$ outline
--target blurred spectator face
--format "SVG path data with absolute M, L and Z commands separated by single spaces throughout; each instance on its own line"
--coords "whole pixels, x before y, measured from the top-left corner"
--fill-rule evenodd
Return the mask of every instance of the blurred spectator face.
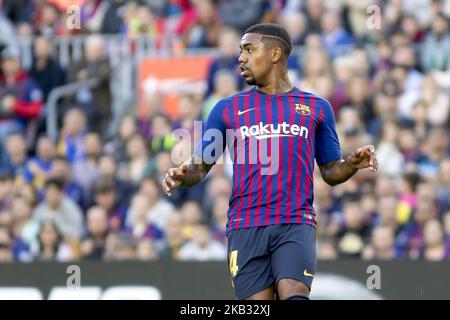
M 418 225 L 423 226 L 429 221 L 435 218 L 436 216 L 436 209 L 433 203 L 423 202 L 419 202 L 417 207 L 414 213 L 414 219 Z
M 302 35 L 306 30 L 306 20 L 304 14 L 298 11 L 294 11 L 296 12 L 288 12 L 281 17 L 281 23 L 283 27 L 287 30 L 291 37 L 292 38 L 294 39 Z
M 89 157 L 95 157 L 99 155 L 101 151 L 102 144 L 100 136 L 96 133 L 90 133 L 85 136 L 84 142 L 85 154 Z
M 19 196 L 24 198 L 31 206 L 36 203 L 37 199 L 37 196 L 36 191 L 32 185 L 30 184 L 24 184 L 22 185 L 21 185 L 20 189 L 16 191 Z M 1 199 L 1 195 L 0 197 Z
M 305 6 L 306 6 L 306 10 L 309 16 L 315 20 L 320 19 L 320 18 L 323 14 L 323 9 L 324 9 L 323 5 L 322 0 L 307 0 Z
M 37 153 L 38 157 L 46 161 L 48 161 L 54 158 L 56 153 L 56 148 L 55 144 L 52 139 L 45 137 L 41 137 L 38 142 L 37 149 Z
M 20 22 L 22 23 L 18 23 L 16 29 L 17 36 L 22 37 L 30 37 L 34 35 L 34 30 L 33 26 L 29 23 L 27 22 Z
M 12 262 L 13 260 L 13 256 L 11 248 L 12 246 L 12 240 L 9 232 L 7 228 L 3 227 L 0 227 L 0 261 L 1 263 L 6 262 Z
M 444 240 L 444 235 L 441 224 L 438 219 L 434 219 L 429 221 L 425 224 L 424 231 L 424 241 L 427 247 L 434 247 L 443 244 Z
M 353 74 L 353 62 L 350 56 L 340 56 L 335 59 L 333 63 L 334 72 L 337 80 L 342 83 L 345 84 L 352 78 Z
M 362 226 L 363 220 L 363 215 L 361 211 L 361 209 L 358 203 L 354 202 L 349 202 L 344 205 L 343 213 L 343 217 L 345 222 L 346 227 L 349 229 L 358 229 Z
M 335 11 L 327 11 L 322 17 L 321 22 L 322 30 L 326 33 L 332 33 L 339 29 L 340 25 L 340 20 L 339 13 Z
M 436 197 L 436 192 L 434 184 L 430 182 L 422 182 L 417 185 L 417 194 L 419 201 L 428 203 L 432 203 L 435 201 Z
M 99 171 L 101 176 L 106 177 L 114 177 L 116 176 L 117 164 L 115 160 L 112 156 L 108 155 L 103 155 L 99 160 Z
M 158 253 L 156 249 L 155 248 L 154 244 L 151 240 L 147 239 L 148 240 L 143 240 L 139 242 L 137 249 L 137 259 L 145 261 L 153 261 L 158 259 Z
M 305 42 L 307 48 L 310 49 L 316 50 L 323 49 L 322 40 L 320 35 L 318 34 L 311 34 L 306 37 Z
M 133 216 L 133 220 L 135 223 L 138 222 L 147 222 L 147 220 L 149 212 L 149 202 L 147 198 L 143 195 L 139 194 L 136 194 L 133 198 L 131 204 L 130 209 L 132 212 Z
M 377 46 L 379 58 L 385 60 L 390 58 L 392 54 L 392 49 L 388 42 L 386 41 L 380 41 L 378 44 L 378 48 Z
M 0 212 L 0 227 L 5 227 L 10 228 L 11 226 L 12 219 L 12 215 L 10 211 L 6 210 L 4 210 Z
M 1 177 L 0 182 L 0 199 L 4 199 L 8 197 L 12 194 L 14 187 L 14 181 L 12 176 L 4 176 L 6 177 Z
M 50 185 L 46 188 L 45 193 L 45 199 L 48 205 L 52 208 L 57 208 L 60 206 L 64 193 L 63 195 L 63 190 L 60 189 L 54 185 Z
M 444 231 L 447 237 L 450 237 L 450 211 L 448 211 L 444 214 L 443 215 L 443 223 Z
M 362 212 L 363 212 L 368 215 L 376 211 L 377 207 L 377 202 L 373 194 L 367 194 L 363 196 L 361 200 L 361 206 Z
M 408 151 L 413 150 L 417 148 L 417 140 L 413 131 L 409 129 L 401 129 L 399 135 L 399 143 L 400 149 L 404 151 Z
M 330 66 L 328 57 L 325 51 L 316 49 L 307 50 L 305 55 L 305 59 L 304 68 L 306 77 L 314 77 L 321 76 L 329 74 L 329 66 Z
M 362 104 L 366 98 L 368 94 L 368 90 L 369 90 L 367 81 L 365 78 L 361 77 L 355 77 L 350 80 L 348 90 L 348 95 L 350 99 L 351 103 L 358 104 Z
M 43 246 L 46 247 L 55 247 L 57 246 L 60 239 L 59 240 L 59 235 L 55 225 L 52 221 L 44 221 L 41 225 L 39 235 L 39 239 Z
M 212 211 L 214 219 L 218 222 L 226 222 L 227 218 L 227 214 L 229 205 L 228 198 L 222 196 L 216 199 L 215 198 L 214 205 Z
M 4 58 L 2 64 L 2 68 L 3 72 L 6 77 L 14 77 L 19 73 L 21 69 L 21 65 L 20 60 L 18 57 L 7 57 L 9 58 Z
M 87 61 L 90 62 L 94 62 L 98 61 L 103 58 L 104 54 L 103 50 L 104 44 L 103 38 L 101 36 L 97 35 L 92 35 L 87 38 L 85 48 L 85 56 Z
M 429 134 L 427 139 L 427 143 L 434 151 L 446 153 L 449 147 L 449 138 L 448 133 L 445 128 L 434 127 L 429 132 Z
M 227 29 L 219 35 L 218 43 L 220 52 L 226 57 L 231 58 L 237 56 L 239 53 L 238 49 L 239 45 L 239 38 L 238 34 L 234 31 L 229 29 Z
M 397 140 L 398 136 L 398 126 L 393 122 L 389 121 L 384 124 L 382 130 L 382 136 L 381 140 L 384 142 L 395 144 Z
M 125 235 L 121 235 L 114 249 L 113 258 L 117 260 L 132 260 L 136 258 L 136 242 L 132 237 L 132 236 Z
M 7 152 L 11 158 L 19 157 L 20 156 L 25 154 L 27 149 L 26 144 L 25 137 L 20 134 L 11 134 L 8 138 L 6 144 L 6 148 Z
M 208 226 L 202 225 L 196 225 L 194 232 L 193 239 L 193 240 L 199 247 L 203 248 L 207 246 L 211 240 L 211 232 Z
M 158 183 L 155 179 L 151 178 L 146 178 L 140 183 L 140 187 L 139 192 L 145 196 L 151 204 L 154 204 L 158 199 L 160 195 L 160 188 Z
M 376 182 L 375 188 L 375 192 L 378 197 L 393 195 L 394 197 L 397 193 L 397 188 L 398 190 L 396 183 L 392 178 L 385 176 L 378 176 Z
M 375 250 L 379 252 L 385 252 L 392 249 L 393 248 L 395 239 L 393 230 L 390 227 L 386 226 L 380 226 L 382 227 L 377 227 L 373 230 L 372 239 L 372 243 L 374 247 Z
M 96 204 L 105 210 L 108 211 L 112 210 L 115 204 L 116 198 L 116 192 L 113 190 L 102 190 L 104 191 L 96 192 L 95 195 L 95 200 Z
M 51 26 L 55 25 L 58 20 L 59 16 L 59 13 L 57 9 L 54 5 L 46 5 L 42 8 L 41 15 L 41 25 L 47 26 Z
M 317 95 L 322 97 L 326 99 L 329 99 L 333 97 L 333 95 L 335 87 L 333 81 L 330 77 L 326 76 L 321 76 L 316 79 L 315 88 L 316 86 L 315 91 Z
M 443 35 L 448 32 L 448 23 L 446 19 L 441 15 L 440 14 L 436 16 L 435 16 L 432 22 L 432 26 L 431 27 L 434 34 L 441 36 L 439 35 Z
M 440 184 L 444 186 L 450 186 L 450 159 L 444 159 L 440 164 L 439 172 Z
M 167 170 L 173 166 L 173 165 L 170 152 L 161 152 L 157 154 L 156 159 L 157 166 L 158 170 L 158 172 L 162 177 Z
M 372 63 L 371 62 L 370 58 L 368 55 L 367 51 L 363 49 L 354 49 L 351 54 L 350 57 L 352 60 L 354 68 L 354 70 L 356 73 L 366 79 L 369 75 L 370 68 Z
M 201 209 L 197 202 L 191 201 L 186 201 L 181 208 L 181 212 L 183 220 L 184 225 L 191 225 L 199 223 L 201 221 L 202 215 Z
M 378 202 L 378 213 L 380 216 L 381 220 L 383 224 L 390 224 L 394 223 L 394 225 L 396 220 L 397 202 L 397 198 L 392 196 L 385 196 L 381 198 L 380 198 Z
M 179 107 L 180 117 L 181 119 L 190 118 L 194 118 L 198 115 L 199 109 L 198 104 L 197 104 L 194 96 L 189 94 L 183 94 L 185 95 L 181 95 L 179 102 Z
M 411 39 L 413 39 L 420 30 L 420 27 L 415 17 L 413 16 L 404 16 L 401 23 L 401 28 L 404 33 Z
M 133 116 L 130 115 L 126 115 L 121 121 L 119 129 L 119 134 L 122 140 L 126 140 L 133 135 L 137 131 L 136 122 Z
M 393 61 L 395 65 L 410 67 L 414 67 L 416 62 L 414 52 L 412 48 L 408 46 L 404 46 L 397 48 L 398 49 L 394 52 Z
M 427 101 L 432 103 L 435 99 L 438 93 L 439 88 L 438 87 L 435 81 L 432 76 L 425 76 L 422 81 L 421 88 L 422 98 Z
M 107 213 L 106 212 L 103 208 L 99 207 L 94 207 L 90 209 L 89 209 L 87 213 L 87 227 L 90 234 L 95 237 L 97 236 L 101 236 L 105 235 L 108 229 Z
M 420 100 L 414 104 L 411 115 L 414 120 L 416 124 L 420 124 L 425 123 L 427 122 L 428 112 L 428 108 L 427 104 L 424 100 Z
M 70 109 L 66 114 L 64 118 L 64 133 L 73 136 L 79 135 L 85 128 L 86 126 L 86 118 L 85 114 L 81 111 L 77 109 Z
M 209 196 L 213 199 L 215 199 L 221 196 L 223 196 L 227 197 L 231 196 L 232 186 L 230 181 L 226 177 L 220 176 L 213 176 L 209 183 L 208 188 L 208 192 Z
M 14 197 L 11 204 L 11 211 L 13 219 L 13 220 L 18 221 L 26 221 L 30 218 L 32 211 L 32 207 L 30 203 L 24 198 L 20 197 Z
M 132 159 L 143 157 L 146 155 L 146 147 L 145 142 L 142 136 L 138 134 L 136 134 L 130 138 L 127 142 L 127 152 L 128 156 Z
M 50 175 L 54 177 L 56 177 L 60 178 L 65 181 L 70 178 L 71 174 L 71 168 L 69 164 L 65 159 L 59 158 L 60 159 L 55 159 L 52 163 Z
M 52 47 L 51 43 L 48 38 L 47 38 L 43 36 L 40 36 L 36 38 L 34 46 L 34 52 L 37 58 L 47 58 L 51 57 Z
M 151 124 L 152 134 L 153 132 L 154 137 L 161 138 L 165 136 L 170 133 L 172 132 L 171 122 L 169 118 L 163 115 L 157 114 L 152 117 Z M 180 107 L 182 105 L 181 101 L 180 103 Z
M 183 222 L 181 213 L 175 212 L 169 216 L 167 220 L 166 231 L 166 235 L 168 240 L 180 237 L 182 234 Z
M 220 97 L 227 97 L 231 95 L 237 91 L 237 81 L 234 75 L 230 72 L 226 70 L 219 70 L 215 76 L 215 80 L 214 82 L 215 86 L 214 93 Z
M 214 20 L 215 16 L 215 10 L 213 5 L 211 1 L 209 0 L 198 0 L 194 2 L 194 6 L 196 7 L 199 19 L 202 23 L 208 23 Z

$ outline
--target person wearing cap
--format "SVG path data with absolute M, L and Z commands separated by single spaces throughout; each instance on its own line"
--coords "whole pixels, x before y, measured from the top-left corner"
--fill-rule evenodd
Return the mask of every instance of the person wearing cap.
M 26 133 L 31 120 L 38 118 L 42 111 L 43 107 L 42 91 L 34 80 L 22 69 L 20 61 L 20 52 L 11 47 L 3 50 L 1 54 L 1 67 L 2 73 L 0 76 L 0 145 L 2 145 L 8 135 L 13 132 L 19 132 Z

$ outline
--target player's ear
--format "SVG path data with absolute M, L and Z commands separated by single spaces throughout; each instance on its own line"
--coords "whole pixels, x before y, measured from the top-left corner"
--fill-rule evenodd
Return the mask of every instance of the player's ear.
M 281 48 L 277 47 L 274 47 L 272 50 L 272 61 L 273 63 L 277 63 L 281 58 L 282 56 L 282 52 Z

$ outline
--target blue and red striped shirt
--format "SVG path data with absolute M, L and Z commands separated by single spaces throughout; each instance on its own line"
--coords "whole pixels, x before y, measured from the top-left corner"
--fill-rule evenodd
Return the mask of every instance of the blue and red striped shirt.
M 319 166 L 341 158 L 340 146 L 335 127 L 335 121 L 332 107 L 328 101 L 313 94 L 302 91 L 294 87 L 289 93 L 272 95 L 261 92 L 254 88 L 219 101 L 212 110 L 204 127 L 202 138 L 195 150 L 195 154 L 208 163 L 216 163 L 227 145 L 233 164 L 233 188 L 228 211 L 227 233 L 233 229 L 246 228 L 289 223 L 315 225 L 315 212 L 313 206 L 313 182 L 314 158 Z

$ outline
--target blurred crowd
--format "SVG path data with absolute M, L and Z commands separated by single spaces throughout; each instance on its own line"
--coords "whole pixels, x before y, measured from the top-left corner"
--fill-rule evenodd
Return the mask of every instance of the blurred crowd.
M 298 88 L 326 97 L 333 105 L 343 157 L 364 144 L 375 144 L 380 165 L 378 174 L 361 171 L 343 185 L 328 187 L 316 169 L 314 206 L 318 214 L 318 259 L 450 260 L 450 0 L 248 0 L 160 0 L 156 1 L 92 0 L 65 1 L 61 0 L 0 0 L 0 33 L 2 41 L 0 84 L 0 261 L 68 261 L 84 259 L 120 260 L 124 259 L 227 260 L 225 228 L 229 198 L 232 192 L 231 173 L 229 165 L 217 165 L 202 183 L 188 189 L 177 189 L 169 199 L 162 193 L 160 182 L 165 171 L 173 166 L 174 154 L 186 159 L 191 149 L 174 138 L 173 130 L 181 128 L 194 132 L 194 120 L 205 120 L 216 101 L 246 88 L 237 69 L 238 43 L 243 30 L 256 22 L 275 22 L 286 26 L 296 47 L 288 62 L 290 77 Z M 174 48 L 212 48 L 216 53 L 211 59 L 204 90 L 183 93 L 178 101 L 179 116 L 175 119 L 164 113 L 163 99 L 152 97 L 146 101 L 149 113 L 144 118 L 132 110 L 121 119 L 116 133 L 112 136 L 105 133 L 111 118 L 110 68 L 101 34 L 114 34 L 129 38 L 145 36 L 160 42 L 173 39 Z M 58 115 L 61 125 L 57 138 L 46 136 L 45 103 L 52 88 L 96 76 L 99 80 L 96 88 L 84 89 L 58 103 Z M 82 60 L 62 69 L 51 46 L 52 40 L 60 36 L 87 34 Z M 34 36 L 33 63 L 29 70 L 23 70 L 19 54 L 14 45 L 17 37 Z M 71 30 L 66 23 L 70 4 L 78 4 L 81 14 L 81 28 Z

